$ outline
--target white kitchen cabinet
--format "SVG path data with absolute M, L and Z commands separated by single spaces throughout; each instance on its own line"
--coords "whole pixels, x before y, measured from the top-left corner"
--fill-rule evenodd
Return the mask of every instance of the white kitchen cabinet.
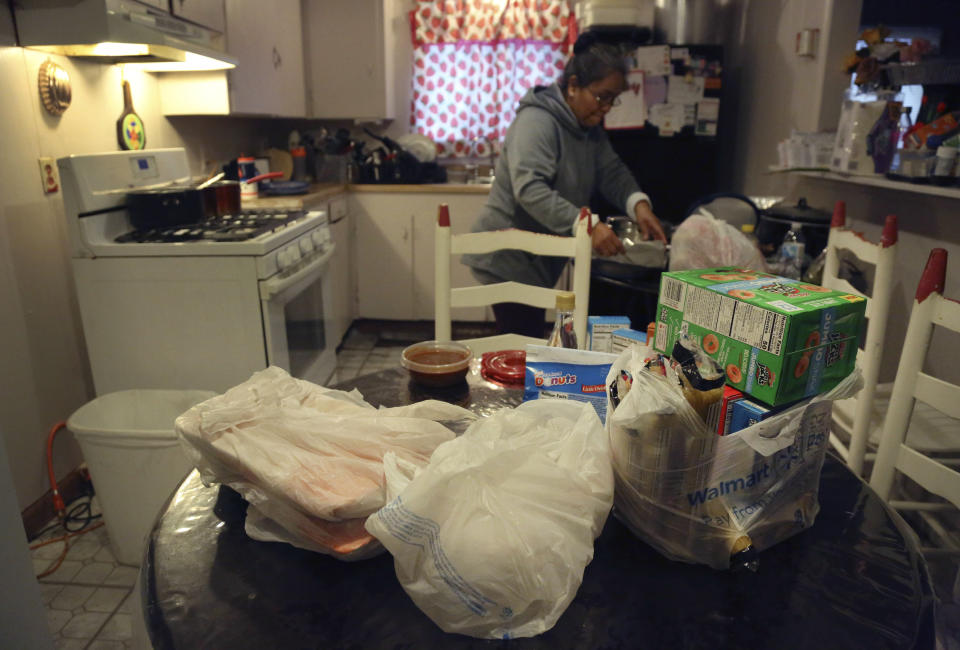
M 224 0 L 171 0 L 170 7 L 172 14 L 219 32 L 225 32 L 225 23 Z
M 353 279 L 355 274 L 353 224 L 345 196 L 339 196 L 331 199 L 327 209 L 331 224 L 331 235 L 336 247 L 330 266 L 332 293 L 330 300 L 333 306 L 333 331 L 330 339 L 336 345 L 340 344 L 356 315 L 356 291 Z
M 310 118 L 345 118 L 363 120 L 377 120 L 395 117 L 394 78 L 409 78 L 410 57 L 402 55 L 409 47 L 409 23 L 402 25 L 407 17 L 401 0 L 303 0 L 303 20 L 305 61 L 309 91 Z M 406 42 L 396 36 L 399 31 L 406 37 Z M 399 66 L 407 66 L 402 74 Z
M 276 0 L 272 3 L 258 0 L 226 0 L 226 23 L 227 51 L 238 58 L 238 66 L 229 72 L 231 111 L 237 113 L 301 117 L 306 114 L 300 0 Z
M 159 74 L 163 115 L 234 115 L 300 117 L 306 116 L 306 97 L 302 40 L 300 0 L 278 0 L 269 3 L 250 0 L 225 0 L 225 32 L 227 53 L 238 60 L 237 68 L 225 71 L 174 73 Z
M 358 316 L 362 318 L 401 320 L 432 320 L 434 316 L 434 244 L 437 209 L 442 202 L 450 206 L 452 227 L 455 234 L 468 232 L 486 199 L 486 194 L 385 192 L 360 192 L 351 193 L 351 214 L 356 220 Z M 479 321 L 492 320 L 492 312 L 484 308 L 454 309 L 454 320 Z M 453 259 L 451 278 L 453 286 L 465 286 L 477 284 L 467 268 Z
M 409 320 L 414 318 L 412 255 L 413 214 L 394 193 L 355 193 L 350 196 L 350 212 L 356 221 L 356 259 L 358 306 L 358 315 L 362 318 Z

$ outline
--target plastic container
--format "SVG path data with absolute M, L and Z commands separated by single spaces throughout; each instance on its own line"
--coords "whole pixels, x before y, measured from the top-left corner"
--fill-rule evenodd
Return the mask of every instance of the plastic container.
M 422 385 L 430 387 L 444 387 L 454 385 L 464 380 L 472 357 L 472 350 L 467 346 L 456 342 L 446 341 L 424 341 L 407 347 L 402 351 L 401 365 L 408 370 L 412 379 Z
M 953 176 L 959 150 L 955 147 L 945 146 L 941 145 L 936 152 L 936 160 L 933 175 L 940 177 L 948 177 Z
M 145 537 L 149 532 L 160 508 L 191 468 L 174 431 L 174 419 L 194 405 L 216 395 L 213 391 L 191 390 L 128 390 L 106 394 L 95 399 L 75 411 L 67 421 L 67 427 L 76 435 L 102 508 L 105 523 L 115 556 L 121 564 L 140 565 Z

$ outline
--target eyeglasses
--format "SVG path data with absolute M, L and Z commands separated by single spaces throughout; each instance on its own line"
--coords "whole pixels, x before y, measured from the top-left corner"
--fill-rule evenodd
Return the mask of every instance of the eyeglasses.
M 613 107 L 617 106 L 621 104 L 621 98 L 617 95 L 607 95 L 603 96 L 599 95 L 594 95 L 596 102 L 602 107 Z

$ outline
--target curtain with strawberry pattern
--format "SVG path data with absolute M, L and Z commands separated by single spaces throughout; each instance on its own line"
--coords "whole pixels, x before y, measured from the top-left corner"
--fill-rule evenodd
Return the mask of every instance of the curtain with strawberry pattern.
M 514 117 L 518 102 L 529 87 L 552 83 L 560 74 L 577 35 L 575 19 L 568 0 L 419 0 L 410 15 L 414 49 L 411 116 L 411 130 L 432 138 L 438 145 L 439 156 L 488 156 L 502 139 Z

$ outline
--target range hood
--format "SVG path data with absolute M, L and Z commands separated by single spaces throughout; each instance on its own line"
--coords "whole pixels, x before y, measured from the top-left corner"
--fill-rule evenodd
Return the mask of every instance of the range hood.
M 216 49 L 223 39 L 220 34 L 180 18 L 160 9 L 132 0 L 20 0 L 14 4 L 20 46 L 73 57 L 82 57 L 104 62 L 136 64 L 149 71 L 217 70 L 236 67 L 237 60 Z

